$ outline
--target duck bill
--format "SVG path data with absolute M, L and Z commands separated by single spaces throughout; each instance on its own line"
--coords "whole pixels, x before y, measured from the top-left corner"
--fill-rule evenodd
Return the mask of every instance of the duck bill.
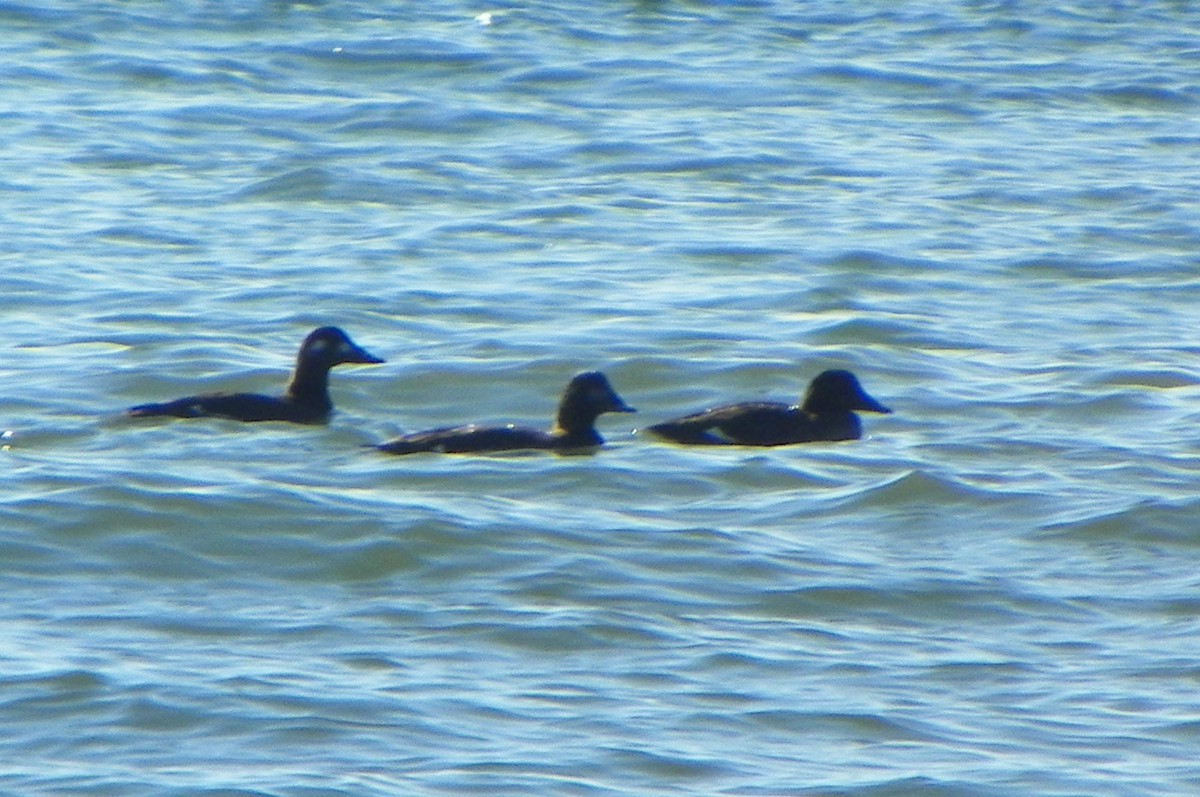
M 860 401 L 858 405 L 855 409 L 863 411 L 869 411 L 884 414 L 892 414 L 892 410 L 868 395 L 864 393 L 860 396 Z
M 384 359 L 376 357 L 360 347 L 356 346 L 352 346 L 343 356 L 343 362 L 357 364 L 381 364 L 386 362 Z
M 636 409 L 626 404 L 620 397 L 613 393 L 611 404 L 609 408 L 609 412 L 628 413 L 635 413 Z

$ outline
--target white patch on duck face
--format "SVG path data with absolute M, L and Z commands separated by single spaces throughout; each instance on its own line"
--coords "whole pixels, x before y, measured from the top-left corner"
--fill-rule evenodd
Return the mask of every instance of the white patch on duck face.
M 308 353 L 313 354 L 323 353 L 329 346 L 329 342 L 322 338 L 312 342 L 307 349 Z

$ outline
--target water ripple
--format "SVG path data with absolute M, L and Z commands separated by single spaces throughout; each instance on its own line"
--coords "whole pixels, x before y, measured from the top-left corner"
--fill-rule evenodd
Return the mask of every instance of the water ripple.
M 1183 3 L 1056 7 L 804 4 L 580 4 L 485 8 L 388 4 L 98 5 L 0 7 L 9 57 L 2 63 L 5 244 L 0 514 L 3 788 L 14 793 L 192 794 L 479 794 L 1172 795 L 1195 792 L 1195 485 L 1199 462 L 1196 284 L 1194 12 Z M 634 431 L 656 420 L 728 400 L 797 400 L 815 373 L 850 367 L 896 414 L 864 417 L 864 440 L 766 449 L 673 447 Z M 468 421 L 550 424 L 559 390 L 573 372 L 602 368 L 640 413 L 599 420 L 609 444 L 592 456 L 384 457 L 364 446 L 400 431 Z M 280 391 L 306 331 L 336 322 L 390 362 L 370 369 L 338 368 L 330 385 L 338 411 L 324 428 L 198 420 L 149 424 L 119 417 L 124 406 L 204 390 Z

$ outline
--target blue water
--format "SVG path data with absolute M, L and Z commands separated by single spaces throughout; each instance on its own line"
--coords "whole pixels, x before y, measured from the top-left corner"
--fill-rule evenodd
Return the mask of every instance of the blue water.
M 690 794 L 887 796 L 1190 795 L 1200 790 L 1200 498 L 1200 229 L 1197 225 L 1200 12 L 1189 3 L 659 3 L 242 3 L 0 4 L 1 450 L 0 496 L 0 790 L 5 794 L 186 795 Z M 849 367 L 895 415 L 865 416 L 863 441 L 765 449 L 683 449 L 636 433 L 652 421 L 734 399 L 795 400 L 813 374 Z M 600 419 L 609 444 L 594 456 L 385 457 L 362 447 L 397 433 L 466 421 L 547 424 L 571 374 L 600 368 L 638 413 Z M 125 406 L 208 390 L 280 391 L 305 333 L 335 323 L 388 364 L 337 369 L 331 386 L 338 413 L 328 427 L 126 420 Z

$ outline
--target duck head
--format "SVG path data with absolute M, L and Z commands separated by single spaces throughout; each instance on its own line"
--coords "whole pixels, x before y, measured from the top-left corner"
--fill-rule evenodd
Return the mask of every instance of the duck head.
M 386 361 L 371 354 L 356 344 L 338 327 L 328 326 L 316 329 L 308 335 L 301 346 L 298 356 L 298 364 L 303 363 L 312 366 L 322 366 L 327 369 L 340 364 L 379 364 Z
M 587 372 L 575 376 L 566 387 L 560 404 L 557 425 L 560 430 L 574 431 L 590 427 L 598 416 L 607 412 L 633 413 L 635 409 L 627 405 L 611 386 L 605 375 L 599 372 Z
M 805 411 L 816 415 L 840 412 L 867 411 L 888 414 L 892 411 L 865 392 L 855 375 L 845 370 L 827 370 L 815 377 L 808 386 L 801 408 Z

